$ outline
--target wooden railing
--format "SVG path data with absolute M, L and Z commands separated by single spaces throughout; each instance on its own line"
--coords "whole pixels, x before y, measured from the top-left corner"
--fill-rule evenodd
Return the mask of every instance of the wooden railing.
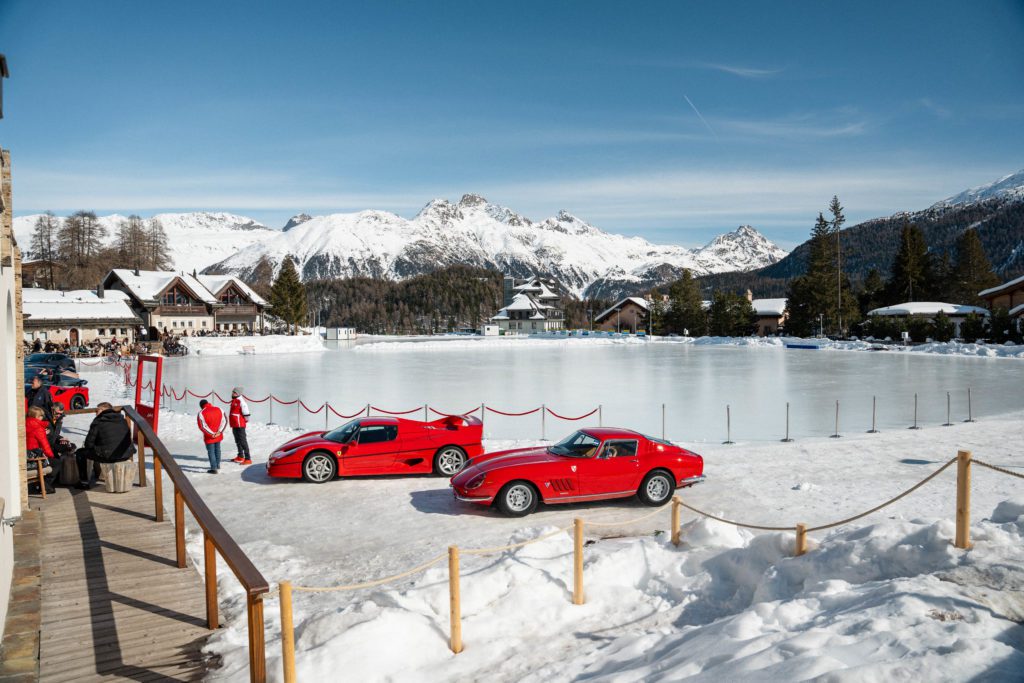
M 257 307 L 253 304 L 225 304 L 224 306 L 216 310 L 216 315 L 255 315 L 257 312 Z
M 207 622 L 211 630 L 219 627 L 217 588 L 216 557 L 218 552 L 244 588 L 247 598 L 250 680 L 254 683 L 264 683 L 266 679 L 266 664 L 264 630 L 263 596 L 269 592 L 269 585 L 258 569 L 213 514 L 150 425 L 133 407 L 126 405 L 118 408 L 129 422 L 134 423 L 138 450 L 139 486 L 146 486 L 145 469 L 145 453 L 147 446 L 153 455 L 154 520 L 160 522 L 164 520 L 162 473 L 166 473 L 173 486 L 176 559 L 178 568 L 186 568 L 185 527 L 184 511 L 187 506 L 203 532 L 204 564 Z M 67 411 L 69 415 L 95 413 L 93 409 Z

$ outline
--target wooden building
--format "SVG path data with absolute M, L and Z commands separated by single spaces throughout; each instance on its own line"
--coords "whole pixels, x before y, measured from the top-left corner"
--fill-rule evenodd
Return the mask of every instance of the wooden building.
M 986 305 L 990 311 L 1001 308 L 1008 309 L 1012 315 L 1020 316 L 1024 314 L 1024 277 L 1020 277 L 995 287 L 981 291 L 978 296 L 986 301 Z
M 117 291 L 108 291 L 103 299 L 90 290 L 58 291 L 33 288 L 23 288 L 23 338 L 28 341 L 40 340 L 61 343 L 67 340 L 72 346 L 97 340 L 107 342 L 113 339 L 135 341 L 139 327 L 143 323 L 129 305 L 127 295 Z
M 621 332 L 625 331 L 635 334 L 640 331 L 648 331 L 650 327 L 650 302 L 641 297 L 626 297 L 607 309 L 599 313 L 593 320 L 594 328 L 605 331 Z

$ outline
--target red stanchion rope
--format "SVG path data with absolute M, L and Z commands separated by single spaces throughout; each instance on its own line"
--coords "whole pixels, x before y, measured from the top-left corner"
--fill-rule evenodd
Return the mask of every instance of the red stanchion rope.
M 179 397 L 174 391 L 172 386 L 170 389 L 173 397 L 174 397 L 174 399 L 179 401 L 185 398 L 187 393 L 187 391 L 183 391 Z
M 447 413 L 439 411 L 431 407 L 429 409 L 431 412 L 444 417 L 461 417 L 470 415 L 480 410 L 480 406 L 478 406 L 472 410 L 462 413 Z
M 327 408 L 338 417 L 344 419 L 349 419 L 354 418 L 363 414 L 365 410 L 365 408 L 354 414 L 350 415 L 344 415 L 338 412 L 328 403 Z
M 414 413 L 422 410 L 422 407 L 418 407 L 407 411 L 392 411 L 381 409 L 372 405 L 371 407 L 372 410 L 389 415 L 405 415 Z
M 317 414 L 325 409 L 326 403 L 316 410 L 313 410 L 307 406 L 299 399 L 299 403 L 302 408 L 311 414 Z
M 207 393 L 203 395 L 198 394 L 186 388 L 185 391 L 188 394 L 192 395 L 193 397 L 202 399 L 210 397 L 213 393 L 212 391 Z
M 524 416 L 539 412 L 541 409 L 540 407 L 524 412 L 507 412 L 498 410 L 488 406 L 485 409 L 491 412 L 505 416 L 509 416 L 514 417 Z
M 268 393 L 268 396 L 262 399 L 256 399 L 248 397 L 243 395 L 244 399 L 253 403 L 260 403 L 268 401 L 271 397 Z
M 553 416 L 562 420 L 575 421 L 581 420 L 591 416 L 598 412 L 598 409 L 596 408 L 589 412 L 583 415 L 576 417 L 570 417 L 561 415 L 555 412 L 549 408 L 547 408 L 547 412 Z
M 230 403 L 230 400 L 227 400 L 221 397 L 216 391 L 212 392 L 214 397 L 218 400 L 223 403 Z
M 292 405 L 298 402 L 298 399 L 290 401 L 283 401 L 275 396 L 271 394 L 270 397 L 276 402 L 281 405 Z

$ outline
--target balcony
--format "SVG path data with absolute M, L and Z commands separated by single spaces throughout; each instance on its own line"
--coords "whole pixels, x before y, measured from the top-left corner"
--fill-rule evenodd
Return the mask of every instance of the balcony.
M 209 315 L 206 306 L 202 305 L 160 305 L 153 310 L 153 314 L 165 316 L 202 316 Z
M 255 304 L 230 304 L 216 310 L 216 316 L 253 316 L 257 314 L 257 308 Z

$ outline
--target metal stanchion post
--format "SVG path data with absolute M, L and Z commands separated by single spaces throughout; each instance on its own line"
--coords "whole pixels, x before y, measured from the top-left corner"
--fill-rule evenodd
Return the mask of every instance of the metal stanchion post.
M 969 414 L 968 419 L 964 422 L 976 422 L 973 418 L 972 401 L 972 391 L 970 387 L 968 387 L 968 410 Z
M 947 391 L 947 422 L 942 426 L 952 426 L 951 419 L 951 396 L 949 391 Z
M 914 395 L 914 420 L 913 425 L 908 429 L 915 430 L 921 429 L 918 425 L 918 395 L 916 392 Z
M 541 409 L 542 434 L 542 440 L 546 440 L 546 405 L 542 404 Z
M 839 433 L 839 400 L 836 400 L 835 409 L 835 433 L 829 438 L 840 438 L 841 436 Z
M 269 407 L 269 420 L 268 425 L 274 425 L 273 416 L 273 411 L 274 399 L 272 394 L 268 397 Z
M 876 396 L 872 396 L 872 424 L 871 428 L 867 433 L 878 433 L 876 426 Z
M 731 439 L 731 408 L 728 403 L 726 408 L 727 420 L 727 439 L 722 443 L 726 445 L 730 445 L 734 443 Z
M 787 443 L 794 441 L 790 436 L 790 403 L 786 402 L 785 438 L 781 441 Z
M 666 429 L 665 420 L 666 411 L 665 409 L 665 405 L 663 402 L 662 406 L 662 423 L 661 436 L 662 440 L 665 440 Z

